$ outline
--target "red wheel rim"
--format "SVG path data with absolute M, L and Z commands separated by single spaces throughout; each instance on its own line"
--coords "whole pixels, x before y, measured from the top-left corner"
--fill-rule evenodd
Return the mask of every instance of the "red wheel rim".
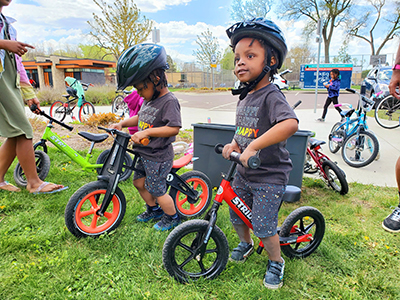
M 190 204 L 188 201 L 187 196 L 182 193 L 179 190 L 176 195 L 176 204 L 178 209 L 182 214 L 187 215 L 193 215 L 199 212 L 206 204 L 209 196 L 207 184 L 202 180 L 198 178 L 189 178 L 186 182 L 193 187 L 193 189 L 197 191 L 201 191 L 198 201 L 194 204 Z
M 99 209 L 101 205 L 96 202 L 95 196 L 101 194 L 99 195 L 104 195 L 106 192 L 106 190 L 97 190 L 85 196 L 78 204 L 75 211 L 75 216 L 76 224 L 80 230 L 89 234 L 95 234 L 102 233 L 113 225 L 117 219 L 120 213 L 120 204 L 116 195 L 114 195 L 103 217 L 101 217 L 96 214 Z

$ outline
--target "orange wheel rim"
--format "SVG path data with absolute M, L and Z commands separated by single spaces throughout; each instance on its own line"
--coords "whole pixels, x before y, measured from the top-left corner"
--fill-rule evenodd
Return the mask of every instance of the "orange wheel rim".
M 100 208 L 101 204 L 99 205 L 96 200 L 96 195 L 104 195 L 106 192 L 106 190 L 97 190 L 85 196 L 78 204 L 75 211 L 75 216 L 76 224 L 81 230 L 90 234 L 95 234 L 103 232 L 107 229 L 112 226 L 117 219 L 120 213 L 120 204 L 116 195 L 114 195 L 107 210 L 101 218 L 97 213 Z M 112 205 L 112 211 L 109 210 Z
M 185 215 L 192 215 L 197 213 L 206 205 L 208 197 L 209 197 L 208 192 L 207 184 L 203 180 L 196 178 L 190 178 L 186 182 L 191 185 L 194 190 L 198 191 L 200 188 L 201 193 L 197 202 L 193 204 L 190 204 L 186 195 L 178 191 L 176 197 L 176 201 L 177 207 L 180 212 Z

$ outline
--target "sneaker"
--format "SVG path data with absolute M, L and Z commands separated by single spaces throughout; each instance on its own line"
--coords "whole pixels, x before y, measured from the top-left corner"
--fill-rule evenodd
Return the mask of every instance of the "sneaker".
M 253 253 L 254 249 L 253 240 L 251 244 L 244 242 L 240 242 L 236 248 L 234 248 L 229 259 L 231 261 L 242 263 L 245 262 L 248 257 Z
M 181 220 L 179 215 L 176 216 L 179 216 L 175 219 L 172 218 L 172 216 L 165 214 L 164 214 L 159 222 L 154 225 L 153 228 L 159 231 L 166 231 L 171 229 L 177 226 L 181 223 Z
M 265 275 L 263 283 L 264 283 L 264 286 L 270 289 L 277 289 L 283 286 L 283 279 L 285 262 L 283 258 L 282 259 L 282 263 L 274 261 L 269 260 L 268 262 L 266 275 Z
M 392 213 L 383 221 L 382 225 L 384 229 L 390 232 L 400 232 L 400 207 L 396 207 Z
M 319 118 L 317 119 L 316 120 L 316 121 L 321 122 L 325 122 L 325 119 L 323 118 Z
M 147 210 L 141 214 L 136 217 L 137 221 L 142 222 L 147 222 L 151 220 L 159 220 L 164 214 L 163 210 L 159 207 L 158 209 L 154 211 L 148 206 L 147 205 Z

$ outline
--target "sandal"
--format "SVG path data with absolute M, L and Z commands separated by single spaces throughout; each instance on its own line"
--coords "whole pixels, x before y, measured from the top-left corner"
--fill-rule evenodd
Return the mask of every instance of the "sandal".
M 2 190 L 12 192 L 20 192 L 21 190 L 21 189 L 15 186 L 7 181 L 2 181 L 4 182 L 0 182 L 0 190 Z

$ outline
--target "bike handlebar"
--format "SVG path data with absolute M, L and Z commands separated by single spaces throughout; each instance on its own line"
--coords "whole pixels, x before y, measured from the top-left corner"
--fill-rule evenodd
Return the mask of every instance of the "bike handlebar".
M 105 131 L 112 135 L 116 134 L 123 135 L 128 135 L 127 133 L 120 131 L 116 129 L 107 128 L 99 126 L 98 125 L 98 129 L 104 130 Z M 148 145 L 150 141 L 149 138 L 144 138 L 140 140 L 140 144 L 139 145 L 147 146 Z
M 47 118 L 51 121 L 71 131 L 74 129 L 73 127 L 66 124 L 57 120 L 52 117 L 48 115 L 42 110 L 40 110 L 40 115 L 41 115 Z M 34 104 L 30 106 L 30 109 L 33 113 L 38 108 L 36 104 Z
M 247 162 L 248 167 L 252 169 L 256 169 L 260 166 L 261 162 L 259 157 L 257 156 L 253 156 L 249 158 Z M 231 152 L 230 156 L 230 160 L 231 160 L 243 166 L 242 161 L 241 163 L 240 158 L 241 154 L 237 152 Z M 214 148 L 215 152 L 219 154 L 222 154 L 222 151 L 224 147 L 225 146 L 221 144 L 217 144 Z
M 370 105 L 374 105 L 375 103 L 375 102 L 364 95 L 360 93 L 355 90 L 350 88 L 346 88 L 345 90 L 354 94 L 359 94 L 363 101 L 364 101 L 368 104 Z
M 301 104 L 303 102 L 300 100 L 298 100 L 292 107 L 293 110 Z

